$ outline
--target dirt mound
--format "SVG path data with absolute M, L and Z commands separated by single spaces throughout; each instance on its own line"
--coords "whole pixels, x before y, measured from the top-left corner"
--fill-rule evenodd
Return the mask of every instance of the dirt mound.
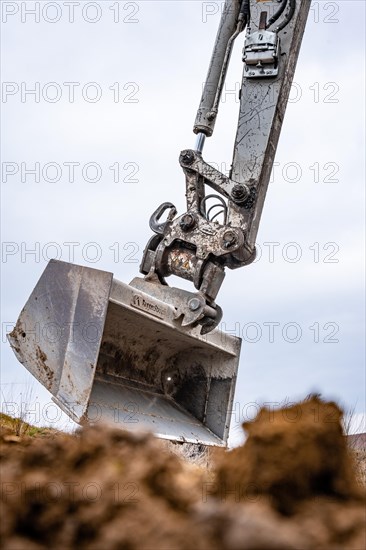
M 274 411 L 263 407 L 254 421 L 243 425 L 249 437 L 245 445 L 225 454 L 218 469 L 218 492 L 223 489 L 236 498 L 239 485 L 242 492 L 248 497 L 255 495 L 270 496 L 273 506 L 283 514 L 293 514 L 304 500 L 315 497 L 325 496 L 342 500 L 357 499 L 360 494 L 359 486 L 356 482 L 346 439 L 343 435 L 341 424 L 342 412 L 335 403 L 321 403 L 316 397 L 309 400 Z
M 275 412 L 262 409 L 254 421 L 244 426 L 248 433 L 248 439 L 244 446 L 231 452 L 217 453 L 218 466 L 209 472 L 191 465 L 166 450 L 166 446 L 149 435 L 133 434 L 106 427 L 85 428 L 75 435 L 58 434 L 48 438 L 14 438 L 8 427 L 3 429 L 0 455 L 2 471 L 2 548 L 12 550 L 50 548 L 61 549 L 83 548 L 99 550 L 120 549 L 134 550 L 187 549 L 205 550 L 346 548 L 358 550 L 364 546 L 364 503 L 345 444 L 340 423 L 341 411 L 332 403 L 323 403 L 316 398 Z

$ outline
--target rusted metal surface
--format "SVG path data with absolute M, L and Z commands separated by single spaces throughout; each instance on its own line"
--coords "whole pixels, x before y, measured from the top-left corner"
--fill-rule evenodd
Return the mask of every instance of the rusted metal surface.
M 167 268 L 169 274 L 174 274 L 180 277 L 190 280 L 194 277 L 194 273 L 197 265 L 198 259 L 195 254 L 194 251 L 186 249 L 176 249 L 171 251 L 167 258 Z
M 240 339 L 216 331 L 202 336 L 200 326 L 183 326 L 182 321 L 183 310 L 194 316 L 204 315 L 205 300 L 197 295 L 137 278 L 129 285 L 116 281 L 110 273 L 52 260 L 48 265 L 20 315 L 16 326 L 8 338 L 18 359 L 52 394 L 56 403 L 75 421 L 109 422 L 128 430 L 148 429 L 165 439 L 212 445 L 225 445 L 227 439 L 241 343 Z M 190 310 L 190 302 L 194 299 L 200 301 L 198 310 Z

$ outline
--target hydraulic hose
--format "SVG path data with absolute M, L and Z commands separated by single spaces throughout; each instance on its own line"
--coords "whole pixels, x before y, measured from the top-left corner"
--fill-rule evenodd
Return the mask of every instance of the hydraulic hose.
M 288 0 L 282 0 L 279 8 L 269 20 L 267 24 L 266 29 L 268 29 L 273 23 L 277 21 L 282 14 L 286 7 Z
M 290 4 L 289 12 L 288 12 L 286 17 L 276 29 L 276 32 L 278 32 L 285 28 L 291 20 L 292 19 L 295 12 L 296 4 L 296 0 L 289 0 Z
M 250 0 L 242 0 L 242 2 L 240 10 L 240 14 L 243 14 L 244 18 L 244 26 L 245 26 L 249 23 L 250 19 Z

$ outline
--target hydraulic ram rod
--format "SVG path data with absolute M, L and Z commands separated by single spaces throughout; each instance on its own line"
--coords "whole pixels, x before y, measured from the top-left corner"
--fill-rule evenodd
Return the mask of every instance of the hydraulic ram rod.
M 194 128 L 194 133 L 202 133 L 207 136 L 211 136 L 213 132 L 216 120 L 217 110 L 217 104 L 221 97 L 222 87 L 224 82 L 234 40 L 237 34 L 238 21 L 241 4 L 238 0 L 226 0 L 217 35 L 200 104 L 195 121 Z M 216 103 L 216 113 L 213 111 Z

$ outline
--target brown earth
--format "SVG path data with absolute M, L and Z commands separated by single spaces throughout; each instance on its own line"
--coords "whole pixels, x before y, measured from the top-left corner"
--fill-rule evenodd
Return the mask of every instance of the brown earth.
M 341 410 L 333 403 L 325 403 L 315 397 L 293 406 L 274 411 L 263 408 L 255 420 L 243 426 L 249 437 L 243 446 L 230 452 L 216 451 L 216 464 L 210 472 L 185 461 L 169 451 L 161 442 L 148 435 L 134 434 L 103 426 L 83 428 L 76 436 L 50 432 L 18 437 L 8 424 L 1 428 L 1 547 L 5 550 L 63 549 L 128 550 L 193 549 L 197 550 L 334 549 L 360 550 L 366 547 L 365 530 L 365 501 L 341 427 Z

